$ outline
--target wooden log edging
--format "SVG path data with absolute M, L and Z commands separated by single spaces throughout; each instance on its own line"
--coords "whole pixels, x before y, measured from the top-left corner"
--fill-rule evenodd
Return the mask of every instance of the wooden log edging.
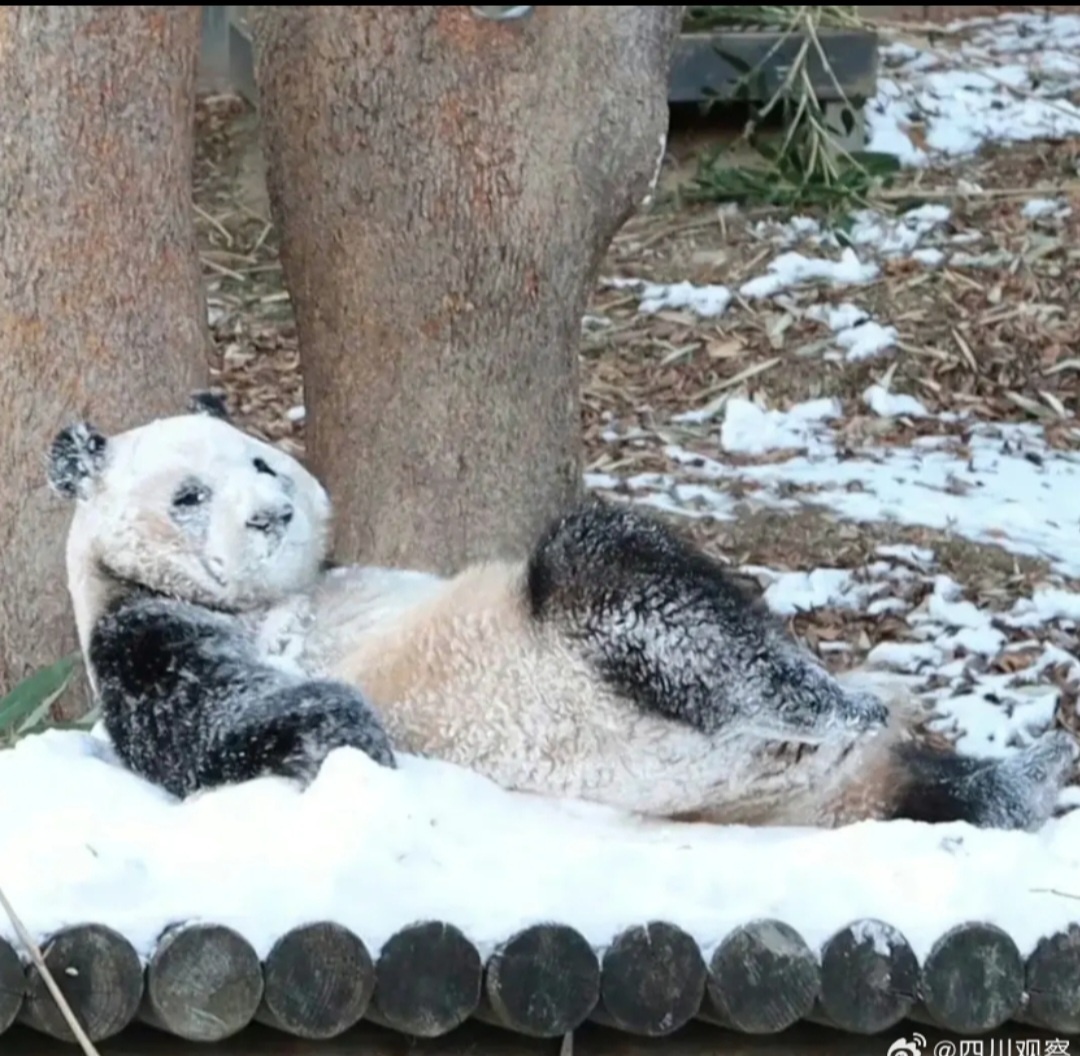
M 920 964 L 906 937 L 884 920 L 855 920 L 815 948 L 783 920 L 759 919 L 735 928 L 705 955 L 690 933 L 669 922 L 651 921 L 626 927 L 604 949 L 594 949 L 576 929 L 556 922 L 534 924 L 508 937 L 485 958 L 459 927 L 447 922 L 421 920 L 398 931 L 374 955 L 359 936 L 333 921 L 315 921 L 287 931 L 261 960 L 247 939 L 228 927 L 205 921 L 167 927 L 145 966 L 129 941 L 111 928 L 89 922 L 60 929 L 41 944 L 46 963 L 92 1042 L 104 1041 L 138 1021 L 190 1041 L 216 1041 L 238 1034 L 254 1020 L 300 1039 L 335 1038 L 364 1019 L 413 1037 L 439 1037 L 473 1017 L 517 1034 L 541 1038 L 562 1037 L 589 1020 L 642 1038 L 667 1036 L 696 1019 L 748 1034 L 780 1033 L 804 1019 L 856 1034 L 883 1034 L 908 1017 L 962 1035 L 985 1035 L 1013 1019 L 1063 1036 L 1080 1031 L 1080 922 L 1042 939 L 1025 959 L 1010 936 L 992 924 L 974 921 L 956 925 L 938 939 Z M 27 964 L 0 938 L 0 1034 L 17 1023 L 62 1041 L 75 1040 L 33 965 Z
M 15 1021 L 21 1009 L 26 993 L 26 978 L 21 961 L 12 946 L 0 938 L 0 1035 L 9 1028 Z
M 216 1042 L 237 1034 L 251 1022 L 261 1002 L 264 988 L 263 967 L 254 950 L 245 938 L 229 928 L 214 924 L 192 923 L 169 927 L 162 936 L 145 971 L 144 992 L 138 1015 L 139 1020 L 186 1040 L 204 1042 Z
M 375 965 L 368 949 L 361 939 L 346 928 L 331 922 L 317 922 L 294 928 L 279 939 L 270 950 L 263 967 L 264 985 L 262 1001 L 255 1017 L 262 1023 L 299 1038 L 319 1040 L 337 1037 L 360 1021 L 369 1006 L 376 984 Z

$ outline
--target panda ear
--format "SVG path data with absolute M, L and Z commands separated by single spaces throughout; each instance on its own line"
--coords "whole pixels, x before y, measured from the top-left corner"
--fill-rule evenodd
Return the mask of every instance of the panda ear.
M 209 390 L 199 390 L 192 393 L 189 402 L 189 413 L 207 415 L 231 423 L 231 419 L 224 396 L 220 393 Z
M 80 422 L 60 430 L 53 439 L 48 456 L 47 480 L 54 493 L 66 499 L 83 499 L 89 496 L 92 483 L 102 472 L 106 463 L 108 447 L 106 437 L 89 422 Z

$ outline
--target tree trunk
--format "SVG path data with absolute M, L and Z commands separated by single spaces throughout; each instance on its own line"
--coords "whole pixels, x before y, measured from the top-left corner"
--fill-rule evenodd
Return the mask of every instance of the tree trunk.
M 527 16 L 501 22 L 480 18 L 468 6 L 266 6 L 253 9 L 256 67 L 271 205 L 281 229 L 284 276 L 295 307 L 306 389 L 308 456 L 336 502 L 338 558 L 450 571 L 473 559 L 522 552 L 545 522 L 578 494 L 582 478 L 578 356 L 581 317 L 600 263 L 615 232 L 645 197 L 658 170 L 668 122 L 666 98 L 670 58 L 683 7 L 535 7 Z
M 188 390 L 206 382 L 208 341 L 191 206 L 194 82 L 200 23 L 199 7 L 0 6 L 0 466 L 0 693 L 33 670 L 75 648 L 74 624 L 66 588 L 63 545 L 72 509 L 50 494 L 45 482 L 44 455 L 56 430 L 82 415 L 110 431 L 137 424 L 147 417 L 182 410 Z

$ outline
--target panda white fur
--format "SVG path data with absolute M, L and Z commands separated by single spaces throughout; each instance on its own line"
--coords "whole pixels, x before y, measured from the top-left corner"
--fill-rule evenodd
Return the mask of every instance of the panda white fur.
M 1071 735 L 1058 730 L 1009 760 L 978 760 L 929 748 L 909 733 L 914 713 L 903 699 L 888 707 L 855 678 L 838 681 L 717 563 L 644 513 L 586 501 L 552 523 L 525 558 L 471 566 L 455 577 L 374 567 L 325 568 L 331 506 L 322 486 L 296 460 L 232 427 L 216 398 L 197 393 L 191 414 L 159 420 L 107 439 L 86 422 L 66 428 L 52 441 L 48 476 L 54 491 L 77 501 L 67 549 L 68 578 L 81 644 L 110 737 L 126 765 L 178 795 L 271 772 L 310 780 L 329 751 L 347 744 L 392 767 L 394 750 L 441 758 L 481 772 L 510 790 L 592 800 L 648 816 L 727 823 L 836 825 L 865 818 L 901 817 L 1033 829 L 1050 816 L 1078 753 Z

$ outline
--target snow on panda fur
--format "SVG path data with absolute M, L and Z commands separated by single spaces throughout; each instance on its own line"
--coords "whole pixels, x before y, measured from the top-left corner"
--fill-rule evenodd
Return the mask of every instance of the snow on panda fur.
M 80 638 L 110 736 L 126 765 L 177 794 L 271 772 L 310 780 L 329 751 L 348 744 L 391 766 L 393 749 L 440 758 L 481 772 L 510 790 L 593 800 L 641 814 L 727 823 L 836 825 L 866 818 L 898 817 L 1033 829 L 1051 815 L 1078 753 L 1070 734 L 1057 730 L 1009 760 L 978 760 L 932 749 L 912 738 L 913 705 L 903 698 L 884 705 L 859 674 L 837 680 L 719 565 L 648 515 L 596 502 L 586 502 L 552 523 L 526 557 L 471 566 L 455 577 L 375 567 L 325 568 L 331 505 L 322 487 L 296 460 L 228 425 L 221 403 L 199 394 L 192 414 L 156 421 L 107 440 L 86 422 L 61 431 L 53 442 L 48 475 L 54 490 L 78 502 L 68 541 L 68 577 Z

